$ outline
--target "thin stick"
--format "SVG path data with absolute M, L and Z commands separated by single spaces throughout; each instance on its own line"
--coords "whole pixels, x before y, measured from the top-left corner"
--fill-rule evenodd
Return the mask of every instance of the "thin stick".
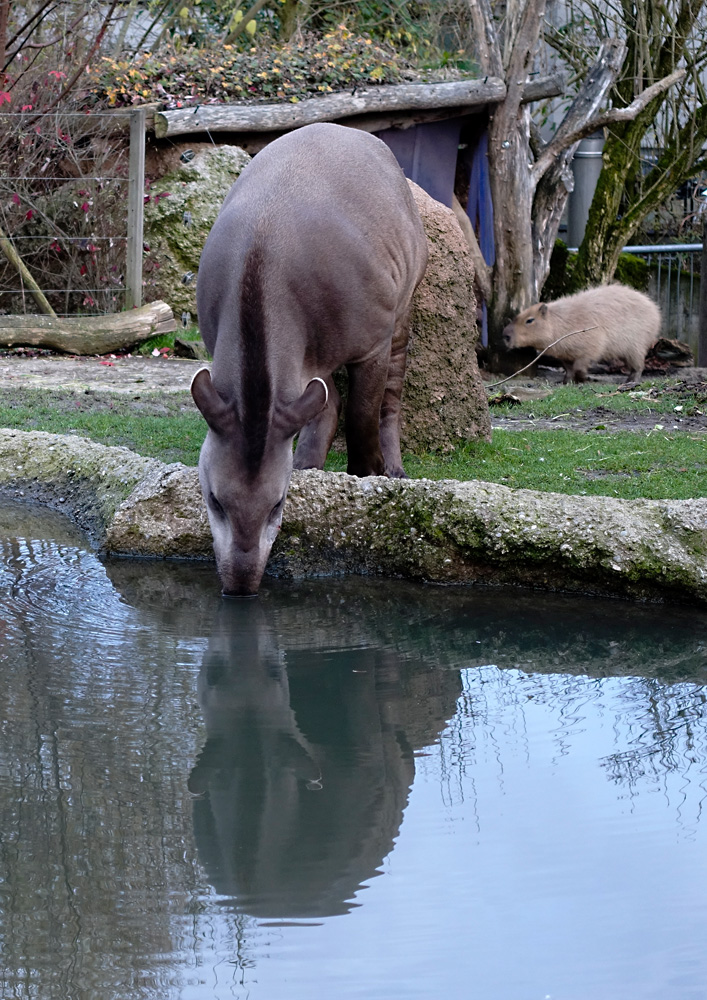
M 0 229 L 0 251 L 18 272 L 24 284 L 29 287 L 41 311 L 50 316 L 56 317 L 55 312 L 9 239 Z
M 487 388 L 492 388 L 502 384 L 517 376 L 530 367 L 544 354 L 551 348 L 561 341 L 568 337 L 596 329 L 596 324 L 594 325 L 577 331 L 573 331 L 557 339 L 548 345 L 541 351 L 536 356 L 530 363 L 506 378 L 496 382 L 487 384 Z

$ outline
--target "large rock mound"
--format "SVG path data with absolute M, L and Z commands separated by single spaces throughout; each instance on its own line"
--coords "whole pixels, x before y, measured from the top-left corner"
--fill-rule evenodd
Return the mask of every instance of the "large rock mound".
M 468 246 L 453 212 L 429 196 L 416 184 L 409 182 L 424 225 L 429 247 L 429 260 L 426 273 L 415 295 L 410 345 L 403 398 L 401 438 L 403 450 L 417 453 L 427 451 L 449 451 L 462 442 L 476 439 L 491 440 L 491 427 L 486 394 L 478 370 L 475 347 L 478 335 L 475 319 L 474 271 Z
M 251 158 L 244 150 L 234 146 L 205 146 L 183 151 L 187 162 L 179 161 L 178 167 L 150 186 L 146 197 L 144 231 L 147 247 L 144 263 L 145 298 L 149 301 L 160 298 L 170 305 L 177 316 L 188 311 L 196 321 L 196 280 L 202 249 L 228 191 Z

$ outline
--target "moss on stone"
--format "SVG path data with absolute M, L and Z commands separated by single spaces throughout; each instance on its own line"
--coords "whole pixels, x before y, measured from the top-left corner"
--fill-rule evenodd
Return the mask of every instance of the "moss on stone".
M 196 277 L 204 243 L 228 192 L 250 158 L 241 148 L 226 145 L 201 148 L 190 162 L 182 165 L 153 184 L 145 208 L 145 241 L 149 247 L 145 257 L 144 270 L 147 298 L 165 300 L 177 315 L 187 311 L 196 317 Z

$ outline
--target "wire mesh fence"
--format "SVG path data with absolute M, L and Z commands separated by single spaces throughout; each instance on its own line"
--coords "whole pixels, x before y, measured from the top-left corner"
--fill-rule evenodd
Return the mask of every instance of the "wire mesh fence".
M 115 115 L 56 111 L 36 115 L 29 110 L 18 113 L 0 112 L 0 250 L 0 312 L 7 314 L 35 313 L 41 310 L 28 282 L 27 271 L 58 316 L 114 313 L 126 307 L 129 290 L 126 286 L 127 252 L 129 236 L 128 203 L 130 161 L 128 144 L 123 137 L 116 141 Z M 18 255 L 27 272 L 17 266 Z M 142 192 L 142 177 L 138 182 Z

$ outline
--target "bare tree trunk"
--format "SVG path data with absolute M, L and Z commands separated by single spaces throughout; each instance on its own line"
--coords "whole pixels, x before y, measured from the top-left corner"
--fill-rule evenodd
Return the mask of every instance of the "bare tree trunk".
M 532 243 L 532 202 L 534 190 L 529 169 L 530 158 L 530 110 L 522 102 L 522 94 L 538 42 L 545 5 L 543 0 L 530 0 L 522 10 L 505 71 L 507 93 L 505 101 L 496 108 L 489 125 L 489 170 L 491 191 L 494 208 L 494 229 L 496 260 L 493 277 L 494 294 L 489 311 L 489 344 L 493 362 L 501 351 L 501 333 L 508 320 L 519 311 L 531 304 L 533 260 Z M 486 0 L 478 0 L 483 9 Z M 495 52 L 500 52 L 497 42 Z
M 563 146 L 572 136 L 593 123 L 620 71 L 626 55 L 625 42 L 615 39 L 605 41 L 600 48 L 597 59 L 558 129 L 552 142 L 539 155 L 533 170 L 537 174 L 542 168 L 544 158 L 554 145 L 559 151 L 545 171 L 538 179 L 533 206 L 533 300 L 538 301 L 540 292 L 549 272 L 550 259 L 567 199 L 575 184 L 570 165 L 579 141 Z

